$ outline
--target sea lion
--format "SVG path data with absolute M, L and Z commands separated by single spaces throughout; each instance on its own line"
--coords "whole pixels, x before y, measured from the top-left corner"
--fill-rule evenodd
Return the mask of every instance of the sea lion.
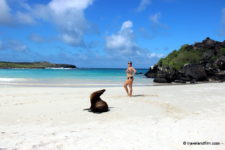
M 105 91 L 105 89 L 104 89 L 102 90 L 101 90 L 94 92 L 90 95 L 90 99 L 91 105 L 90 109 L 92 112 L 96 112 L 100 113 L 103 112 L 107 112 L 109 110 L 108 107 L 107 103 L 100 98 L 100 97 Z

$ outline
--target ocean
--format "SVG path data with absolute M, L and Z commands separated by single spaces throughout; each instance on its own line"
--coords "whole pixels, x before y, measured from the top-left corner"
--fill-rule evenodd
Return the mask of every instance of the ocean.
M 79 87 L 102 86 L 122 86 L 126 78 L 126 74 L 125 69 L 0 69 L 0 85 L 11 86 L 9 85 L 18 86 L 44 86 L 75 87 Z M 147 72 L 147 69 L 137 69 L 137 74 L 135 75 L 134 86 L 146 86 L 153 85 L 152 79 L 147 78 L 143 75 Z

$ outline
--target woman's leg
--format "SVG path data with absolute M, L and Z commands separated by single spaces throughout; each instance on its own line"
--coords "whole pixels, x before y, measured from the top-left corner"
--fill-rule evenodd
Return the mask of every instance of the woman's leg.
M 129 84 L 127 79 L 124 84 L 125 92 L 126 90 L 127 95 L 129 95 L 129 94 L 127 86 Z
M 128 83 L 130 91 L 129 94 L 129 96 L 132 96 L 132 92 L 133 92 L 132 88 L 133 80 L 129 80 L 129 85 Z

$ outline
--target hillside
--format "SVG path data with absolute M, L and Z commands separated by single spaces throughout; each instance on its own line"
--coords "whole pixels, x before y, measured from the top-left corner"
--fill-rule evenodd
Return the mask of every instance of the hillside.
M 53 68 L 76 68 L 76 66 L 67 64 L 54 64 L 47 62 L 0 62 L 0 68 L 4 69 L 17 68 L 31 68 L 36 69 L 34 68 L 38 69 Z
M 149 69 L 149 70 L 145 75 L 150 78 L 154 78 L 154 82 L 161 82 L 165 83 L 176 82 L 189 82 L 187 81 L 193 82 L 198 81 L 225 80 L 225 41 L 221 42 L 212 40 L 211 38 L 207 38 L 201 42 L 196 43 L 191 45 L 186 44 L 182 46 L 179 50 L 175 50 L 168 55 L 164 58 L 160 59 L 158 63 Z

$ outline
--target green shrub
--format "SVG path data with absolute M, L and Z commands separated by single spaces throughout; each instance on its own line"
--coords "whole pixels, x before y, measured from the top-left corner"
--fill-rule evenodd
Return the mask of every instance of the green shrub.
M 219 51 L 219 55 L 225 55 L 225 48 L 221 48 Z
M 171 69 L 179 70 L 186 64 L 195 64 L 200 62 L 202 54 L 200 51 L 194 50 L 188 45 L 184 45 L 177 51 L 175 50 L 166 57 L 161 59 L 160 60 L 158 64 L 159 65 L 163 67 L 165 67 Z

